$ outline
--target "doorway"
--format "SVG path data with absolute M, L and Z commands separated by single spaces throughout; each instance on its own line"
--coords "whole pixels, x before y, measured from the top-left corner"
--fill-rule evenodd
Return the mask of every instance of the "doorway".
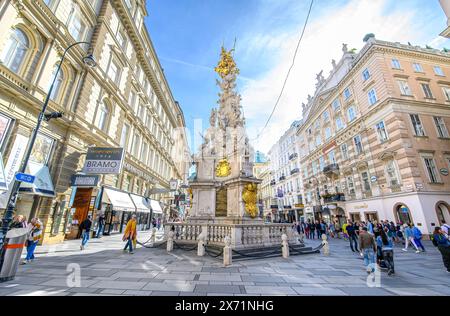
M 401 222 L 403 224 L 413 223 L 413 220 L 409 209 L 406 205 L 402 204 L 400 204 L 396 206 L 395 211 L 395 216 L 398 224 L 399 223 Z
M 436 210 L 437 216 L 440 226 L 444 225 L 445 224 L 449 225 L 450 223 L 450 210 L 449 205 L 443 202 L 441 202 L 436 205 Z

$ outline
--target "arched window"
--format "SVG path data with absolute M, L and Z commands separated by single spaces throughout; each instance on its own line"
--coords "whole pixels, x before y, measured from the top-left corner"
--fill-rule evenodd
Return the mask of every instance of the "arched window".
M 23 31 L 19 29 L 15 29 L 13 33 L 10 36 L 2 52 L 1 57 L 1 61 L 12 71 L 18 73 L 23 62 L 28 49 L 29 49 L 29 39 Z
M 102 101 L 99 106 L 97 116 L 98 117 L 97 122 L 97 127 L 103 131 L 106 131 L 110 113 L 108 105 L 103 101 Z
M 60 70 L 54 84 L 53 89 L 51 93 L 50 98 L 51 100 L 56 101 L 57 98 L 60 92 L 61 88 L 63 84 L 64 78 L 64 74 L 62 69 L 60 69 Z M 52 75 L 50 83 L 52 82 L 56 71 L 56 68 Z
M 404 224 L 407 223 L 413 223 L 413 220 L 409 209 L 406 205 L 402 204 L 397 204 L 395 208 L 395 215 L 397 222 L 400 222 Z

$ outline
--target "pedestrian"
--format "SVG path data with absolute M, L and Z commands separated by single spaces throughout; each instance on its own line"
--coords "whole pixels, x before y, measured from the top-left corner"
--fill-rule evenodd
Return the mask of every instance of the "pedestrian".
M 381 235 L 377 237 L 378 244 L 381 244 L 382 250 L 383 259 L 388 269 L 388 275 L 391 275 L 395 273 L 394 266 L 394 260 L 393 245 L 392 238 L 388 236 L 386 230 L 381 230 L 380 234 Z
M 105 222 L 105 218 L 103 214 L 100 214 L 98 221 L 98 228 L 96 234 L 96 238 L 100 238 L 103 234 L 103 231 Z
M 321 223 L 317 220 L 316 219 L 315 228 L 317 235 L 317 237 L 320 241 L 322 233 L 322 228 Z
M 444 234 L 447 238 L 448 239 L 450 238 L 449 234 L 449 230 L 450 226 L 447 224 L 445 224 L 441 226 L 441 229 Z
M 414 239 L 414 241 L 417 246 L 417 248 L 421 248 L 424 253 L 426 251 L 422 243 L 422 233 L 413 223 L 412 225 L 412 232 Z M 415 251 L 418 252 L 419 252 L 419 250 Z
M 433 244 L 437 247 L 440 252 L 441 253 L 445 268 L 446 268 L 448 273 L 450 273 L 450 242 L 441 227 L 435 227 L 435 229 L 433 235 Z
M 382 247 L 382 243 L 380 239 L 377 237 L 381 235 L 381 230 L 378 230 L 378 229 L 374 231 L 374 235 L 377 246 L 376 256 L 377 264 L 381 267 L 383 267 L 383 262 Z
M 305 234 L 307 239 L 310 239 L 310 228 L 311 226 L 310 219 L 308 219 L 306 224 L 305 225 Z
M 27 249 L 27 254 L 25 259 L 22 263 L 22 264 L 26 264 L 31 262 L 35 259 L 34 252 L 42 234 L 42 224 L 39 219 L 35 218 L 33 218 L 28 226 L 29 230 L 27 237 L 26 245 Z
M 335 238 L 335 226 L 333 222 L 331 221 L 329 225 L 329 230 L 331 238 Z
M 312 220 L 310 224 L 309 223 L 310 227 L 310 235 L 311 239 L 315 239 L 315 229 L 316 227 L 314 222 Z
M 374 226 L 370 219 L 369 218 L 367 225 L 368 232 L 373 235 L 374 235 Z
M 133 247 L 137 237 L 136 224 L 136 216 L 134 213 L 131 218 L 128 222 L 123 236 L 123 241 L 126 241 L 125 249 L 124 247 L 123 251 L 126 251 L 128 247 L 129 249 L 129 253 L 133 255 Z
M 416 250 L 416 254 L 420 252 L 414 240 L 414 238 L 412 230 L 410 226 L 406 224 L 404 224 L 403 229 L 404 230 L 405 246 L 402 250 L 406 252 L 408 249 L 409 243 L 411 243 Z
M 346 228 L 348 235 L 350 243 L 350 247 L 353 253 L 354 252 L 359 252 L 358 247 L 358 243 L 356 231 L 357 229 L 357 224 L 353 225 L 353 224 L 349 219 L 348 224 L 348 225 Z
M 90 232 L 92 224 L 91 215 L 87 215 L 89 216 L 81 223 L 79 228 L 82 232 L 82 242 L 80 246 L 80 250 L 84 250 L 86 245 L 88 242 L 90 236 Z
M 345 241 L 349 240 L 347 228 L 349 225 L 346 221 L 342 226 L 343 237 Z
M 24 219 L 25 217 L 22 215 L 15 215 L 9 226 L 9 229 L 18 228 L 26 228 L 26 223 Z
M 372 235 L 368 233 L 368 231 L 367 227 L 363 227 L 363 228 L 360 233 L 358 238 L 360 250 L 362 255 L 364 259 L 364 264 L 368 273 L 374 272 L 375 270 L 375 260 L 376 244 L 374 239 Z
M 335 229 L 335 233 L 337 238 L 340 239 L 341 237 L 341 228 L 340 224 L 338 220 L 336 220 L 334 225 Z
M 158 218 L 157 223 L 157 229 L 160 230 L 161 224 L 161 218 Z

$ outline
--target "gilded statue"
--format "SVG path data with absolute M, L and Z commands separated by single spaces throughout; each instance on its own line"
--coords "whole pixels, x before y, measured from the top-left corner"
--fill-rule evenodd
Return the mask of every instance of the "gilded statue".
M 226 177 L 230 175 L 231 173 L 231 167 L 229 163 L 225 157 L 224 159 L 220 160 L 216 168 L 216 176 L 219 177 Z
M 250 184 L 245 185 L 242 197 L 245 204 L 245 209 L 247 213 L 251 218 L 255 218 L 258 216 L 257 197 L 257 185 L 253 183 L 248 183 Z
M 237 67 L 232 55 L 234 49 L 227 51 L 222 45 L 221 54 L 221 58 L 217 66 L 214 70 L 219 74 L 219 76 L 223 79 L 230 74 L 239 74 L 240 71 Z

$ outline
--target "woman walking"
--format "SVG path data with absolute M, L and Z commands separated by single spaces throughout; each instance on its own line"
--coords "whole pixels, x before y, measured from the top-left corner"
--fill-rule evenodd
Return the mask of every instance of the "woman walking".
M 420 252 L 414 240 L 413 234 L 412 230 L 410 226 L 406 224 L 404 224 L 403 228 L 404 230 L 405 246 L 402 250 L 406 252 L 408 250 L 409 244 L 410 242 L 416 250 L 416 254 Z
M 433 244 L 437 247 L 440 252 L 441 253 L 445 268 L 446 268 L 448 273 L 450 273 L 450 242 L 448 238 L 440 227 L 435 227 L 435 229 L 433 235 Z
M 22 264 L 26 264 L 31 262 L 35 258 L 34 256 L 34 252 L 42 234 L 42 223 L 37 218 L 33 218 L 31 221 L 29 228 L 30 229 L 28 234 L 27 243 L 27 254 L 25 259 L 22 263 Z
M 393 242 L 391 237 L 389 237 L 385 230 L 381 230 L 380 234 L 381 235 L 377 237 L 377 242 L 382 248 L 382 255 L 385 263 L 388 269 L 388 275 L 391 275 L 395 273 L 394 266 Z
M 133 255 L 133 246 L 135 242 L 137 237 L 136 224 L 136 216 L 134 213 L 131 218 L 127 223 L 123 238 L 123 241 L 127 241 L 127 242 L 124 249 L 122 250 L 126 251 L 128 247 L 129 249 L 129 253 Z
M 307 239 L 310 239 L 310 220 L 308 219 L 306 224 L 305 227 L 305 234 Z

